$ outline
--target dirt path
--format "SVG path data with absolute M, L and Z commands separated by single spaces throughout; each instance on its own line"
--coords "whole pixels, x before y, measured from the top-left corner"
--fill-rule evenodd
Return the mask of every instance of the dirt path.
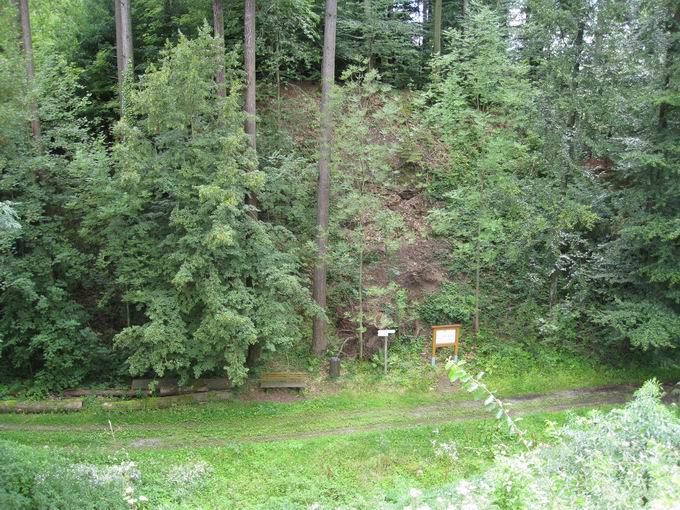
M 377 431 L 406 429 L 429 425 L 441 425 L 455 421 L 491 418 L 478 401 L 453 401 L 405 408 L 366 409 L 342 412 L 263 418 L 266 426 L 258 429 L 234 427 L 217 419 L 200 425 L 194 422 L 168 423 L 119 424 L 114 431 L 131 448 L 177 448 L 186 447 L 188 442 L 193 446 L 217 446 L 238 443 L 256 443 L 312 439 L 325 436 L 338 436 Z M 555 412 L 567 410 L 621 404 L 631 399 L 635 386 L 624 385 L 553 392 L 548 394 L 523 396 L 503 399 L 510 406 L 511 414 L 518 416 L 544 412 Z M 24 423 L 0 423 L 0 431 L 12 431 L 54 433 L 73 432 L 90 433 L 101 441 L 102 433 L 108 432 L 108 422 L 104 424 L 52 425 Z M 201 430 L 200 434 L 191 434 L 198 426 Z M 352 423 L 348 426 L 338 426 L 337 423 Z M 273 435 L 270 430 L 281 430 Z

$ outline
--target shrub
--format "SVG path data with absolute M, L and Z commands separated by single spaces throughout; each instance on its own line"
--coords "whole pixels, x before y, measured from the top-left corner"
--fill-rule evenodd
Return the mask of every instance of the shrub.
M 127 475 L 130 469 L 119 469 L 118 465 L 111 469 L 85 465 L 72 465 L 47 450 L 39 450 L 5 441 L 0 441 L 0 508 L 5 510 L 80 509 L 126 509 L 135 508 L 126 499 L 130 499 L 131 489 L 130 481 Z
M 565 427 L 554 432 L 558 441 L 555 445 L 538 447 L 524 454 L 500 458 L 492 469 L 478 479 L 460 482 L 444 495 L 431 495 L 432 502 L 423 501 L 418 497 L 415 505 L 430 503 L 431 508 L 469 509 L 510 509 L 514 510 L 540 508 L 579 509 L 674 509 L 680 499 L 680 419 L 660 402 L 661 391 L 657 382 L 649 381 L 637 392 L 635 400 L 622 409 L 617 409 L 608 413 L 594 412 L 589 416 L 574 419 Z
M 443 324 L 448 324 L 462 322 L 468 322 L 474 313 L 474 296 L 467 290 L 456 284 L 445 284 L 438 291 L 428 295 L 420 306 L 418 311 L 420 318 L 430 325 Z

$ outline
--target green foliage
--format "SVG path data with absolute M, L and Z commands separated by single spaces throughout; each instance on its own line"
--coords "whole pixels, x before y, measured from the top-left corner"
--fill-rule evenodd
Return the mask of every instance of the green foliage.
M 309 0 L 269 0 L 259 7 L 257 17 L 257 54 L 260 70 L 270 81 L 274 81 L 278 84 L 316 74 L 316 67 L 320 59 L 319 44 L 320 40 L 318 30 L 320 18 L 314 9 L 314 3 Z
M 451 489 L 454 496 L 445 498 L 450 508 L 473 508 L 528 509 L 549 505 L 561 508 L 626 509 L 655 508 L 671 508 L 679 496 L 680 422 L 675 414 L 660 402 L 660 389 L 658 383 L 650 380 L 636 394 L 636 399 L 624 408 L 606 414 L 595 412 L 590 416 L 574 419 L 562 428 L 553 430 L 557 441 L 555 445 L 536 449 L 528 453 L 499 459 L 494 467 L 477 480 L 460 482 Z
M 513 436 L 517 436 L 518 440 L 528 449 L 532 447 L 532 442 L 526 438 L 526 432 L 516 425 L 519 419 L 514 419 L 510 416 L 508 408 L 488 387 L 482 380 L 485 372 L 480 372 L 475 376 L 470 375 L 464 366 L 466 361 L 459 361 L 451 359 L 447 363 L 446 368 L 449 372 L 449 378 L 453 384 L 459 380 L 463 389 L 474 396 L 476 400 L 484 399 L 483 406 L 488 412 L 493 413 L 497 420 L 502 420 L 507 427 L 509 434 Z
M 333 101 L 335 134 L 333 147 L 332 188 L 330 237 L 329 278 L 334 284 L 330 296 L 333 304 L 339 308 L 349 308 L 344 315 L 355 323 L 360 342 L 369 320 L 376 327 L 386 326 L 387 319 L 380 303 L 387 301 L 389 291 L 394 291 L 391 258 L 402 245 L 409 241 L 410 234 L 401 215 L 388 207 L 389 185 L 393 176 L 390 160 L 398 150 L 392 139 L 383 139 L 387 132 L 386 123 L 394 122 L 395 103 L 387 94 L 389 87 L 382 83 L 374 70 L 363 73 L 363 69 L 352 67 L 344 76 L 348 83 L 341 89 L 336 89 Z M 390 302 L 386 307 L 392 308 L 393 319 L 398 319 L 399 307 Z M 372 277 L 376 271 L 387 273 L 387 281 Z M 398 126 L 392 123 L 393 135 L 398 133 Z M 365 302 L 372 298 L 374 306 L 366 306 Z
M 43 451 L 6 441 L 0 441 L 0 507 L 9 510 L 37 510 L 79 508 L 84 510 L 105 508 L 125 510 L 132 507 L 125 501 L 125 489 L 128 481 L 123 477 L 103 477 L 91 478 L 76 465 L 72 465 L 50 451 Z
M 529 140 L 522 126 L 526 119 L 526 106 L 533 94 L 526 76 L 526 67 L 511 60 L 504 33 L 496 14 L 484 6 L 467 17 L 463 29 L 450 32 L 451 52 L 433 61 L 434 74 L 432 87 L 425 94 L 423 100 L 427 104 L 426 119 L 442 135 L 451 163 L 436 169 L 429 193 L 443 199 L 442 207 L 433 210 L 430 217 L 435 234 L 444 237 L 451 243 L 452 251 L 451 269 L 465 274 L 472 287 L 481 286 L 481 295 L 476 297 L 482 307 L 489 309 L 489 294 L 497 295 L 503 282 L 495 279 L 495 275 L 519 273 L 526 261 L 527 238 L 541 228 L 540 204 L 536 204 L 532 182 L 523 174 L 533 163 Z M 467 301 L 463 300 L 456 313 L 465 319 Z M 527 286 L 517 281 L 516 286 Z
M 421 319 L 428 325 L 448 324 L 468 322 L 474 314 L 474 307 L 475 305 L 474 296 L 469 289 L 461 284 L 444 284 L 441 289 L 431 294 L 427 295 L 423 302 L 419 305 L 418 312 Z
M 429 63 L 432 3 L 348 0 L 339 5 L 337 58 L 340 83 L 335 92 L 329 272 L 329 316 L 339 341 L 368 335 L 379 326 L 396 325 L 405 337 L 417 329 L 416 315 L 428 323 L 465 322 L 482 315 L 476 363 L 539 373 L 528 357 L 550 361 L 558 355 L 594 353 L 597 359 L 642 359 L 635 350 L 672 365 L 680 336 L 678 222 L 678 88 L 679 16 L 675 2 L 580 1 L 474 2 L 444 2 L 445 51 Z M 292 82 L 318 79 L 322 5 L 308 0 L 268 0 L 257 3 L 258 105 L 258 155 L 249 149 L 242 131 L 241 93 L 242 4 L 224 2 L 228 96 L 220 99 L 214 92 L 216 42 L 209 37 L 210 0 L 138 0 L 131 4 L 136 67 L 129 77 L 126 116 L 117 124 L 113 4 L 107 0 L 36 0 L 31 2 L 37 74 L 34 86 L 27 86 L 13 2 L 0 6 L 0 367 L 3 378 L 32 380 L 34 392 L 52 391 L 93 379 L 112 381 L 124 374 L 178 374 L 184 378 L 226 370 L 237 383 L 246 377 L 244 361 L 250 346 L 264 347 L 266 355 L 305 345 L 310 301 L 305 283 L 314 259 L 317 130 L 317 86 Z M 30 103 L 37 102 L 44 135 L 39 145 L 29 137 Z M 424 282 L 413 266 L 435 266 L 437 279 Z M 433 259 L 425 261 L 415 241 L 425 240 Z M 417 211 L 402 208 L 414 193 L 420 193 Z M 392 91 L 386 84 L 424 88 L 423 92 Z M 260 215 L 254 218 L 246 196 L 256 196 Z M 425 207 L 436 239 L 422 227 Z M 501 355 L 515 359 L 515 365 L 499 363 Z M 447 280 L 436 293 L 421 292 Z
M 92 305 L 79 299 L 97 285 L 97 272 L 92 270 L 92 259 L 87 250 L 87 243 L 77 233 L 80 217 L 77 209 L 78 197 L 89 184 L 77 178 L 78 168 L 87 167 L 94 176 L 101 169 L 102 148 L 98 140 L 91 137 L 81 116 L 87 102 L 78 97 L 77 72 L 61 60 L 44 61 L 36 80 L 36 90 L 24 90 L 22 72 L 8 42 L 8 51 L 1 57 L 7 65 L 0 65 L 0 87 L 4 92 L 0 115 L 3 133 L 0 137 L 0 199 L 11 201 L 11 212 L 4 215 L 22 228 L 3 228 L 0 240 L 0 363 L 6 375 L 32 376 L 37 391 L 58 389 L 77 383 L 90 374 L 104 367 L 103 357 L 108 353 L 107 347 L 89 323 Z M 26 105 L 29 97 L 40 97 L 43 153 L 31 142 Z
M 358 65 L 368 65 L 371 70 L 376 70 L 386 82 L 402 88 L 419 83 L 422 78 L 422 50 L 417 43 L 422 37 L 422 27 L 413 21 L 418 5 L 408 2 L 388 0 L 346 0 L 339 3 L 337 47 L 337 59 L 342 69 Z
M 102 240 L 104 247 L 98 258 L 101 266 L 114 274 L 117 290 L 132 307 L 130 324 L 115 337 L 116 345 L 128 354 L 132 374 L 173 372 L 187 378 L 224 369 L 235 383 L 242 382 L 246 374 L 245 363 L 248 346 L 258 343 L 268 352 L 293 344 L 303 332 L 303 318 L 312 305 L 298 274 L 299 268 L 292 235 L 284 229 L 255 219 L 244 199 L 261 187 L 264 177 L 258 170 L 243 131 L 237 82 L 231 82 L 231 93 L 222 101 L 215 93 L 213 58 L 216 46 L 206 27 L 194 41 L 181 37 L 178 46 L 166 50 L 158 67 L 153 65 L 130 92 L 126 115 L 115 130 L 121 140 L 113 149 L 115 176 L 98 201 L 108 204 L 93 212 L 94 222 L 107 224 Z

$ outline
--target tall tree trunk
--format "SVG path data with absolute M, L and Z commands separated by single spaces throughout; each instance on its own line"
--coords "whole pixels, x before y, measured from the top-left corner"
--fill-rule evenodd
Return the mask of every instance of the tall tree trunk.
M 374 24 L 371 0 L 363 0 L 365 20 L 364 19 L 364 24 L 367 28 L 366 41 L 367 46 L 368 68 L 369 71 L 375 67 L 375 58 L 373 52 L 374 30 Z
M 574 105 L 567 120 L 567 151 L 569 159 L 563 169 L 560 185 L 561 199 L 565 201 L 568 190 L 569 182 L 571 175 L 571 168 L 576 158 L 576 135 L 578 114 L 577 107 Z M 575 54 L 575 59 L 571 73 L 570 93 L 572 100 L 576 97 L 578 86 L 577 80 L 580 73 L 580 64 L 584 41 L 585 25 L 585 20 L 581 19 L 578 24 L 574 42 Z M 556 232 L 559 255 L 550 275 L 549 306 L 551 308 L 557 303 L 559 288 L 559 280 L 563 272 L 559 265 L 561 256 L 568 248 L 560 238 L 561 232 Z
M 224 60 L 225 47 L 224 42 L 224 31 L 223 8 L 221 0 L 213 0 L 212 4 L 213 12 L 213 21 L 214 35 L 217 40 L 217 66 L 215 79 L 217 87 L 217 92 L 219 96 L 224 97 L 226 96 Z
M 245 0 L 244 5 L 244 61 L 246 72 L 246 93 L 244 111 L 246 115 L 245 126 L 245 131 L 249 138 L 249 143 L 253 151 L 257 152 L 256 99 L 256 0 Z M 262 353 L 262 344 L 256 343 L 248 346 L 247 361 L 247 367 L 255 367 Z M 254 194 L 247 197 L 247 203 L 252 207 L 250 215 L 253 219 L 258 219 L 258 203 Z M 246 285 L 252 288 L 252 282 L 249 277 Z
M 32 90 L 35 79 L 35 72 L 33 56 L 32 38 L 28 0 L 19 0 L 19 10 L 22 35 L 22 42 L 26 63 L 27 79 L 29 90 Z M 41 128 L 38 112 L 38 107 L 36 102 L 32 100 L 30 105 L 31 113 L 31 127 L 33 137 L 38 147 L 39 151 L 42 151 Z
M 433 25 L 433 51 L 435 55 L 441 53 L 442 24 L 442 0 L 434 0 Z
M 480 206 L 478 212 L 476 249 L 475 286 L 475 311 L 473 321 L 472 333 L 475 338 L 478 334 L 480 329 L 481 290 L 480 289 L 482 254 L 483 249 L 481 244 L 482 222 L 485 217 L 486 210 L 485 195 L 485 175 L 480 167 L 478 173 L 479 195 L 479 202 Z
M 129 68 L 132 68 L 133 58 L 133 46 L 130 9 L 130 0 L 114 0 L 115 4 L 116 24 L 117 65 L 118 77 L 119 96 L 122 118 L 124 111 L 124 82 Z
M 246 87 L 245 109 L 246 117 L 245 130 L 249 137 L 251 147 L 256 151 L 256 47 L 256 29 L 255 25 L 256 19 L 256 0 L 245 0 L 244 27 L 244 56 L 247 80 Z
M 334 84 L 335 72 L 335 58 L 337 11 L 337 0 L 326 0 L 326 5 L 322 75 L 322 87 L 320 109 L 320 142 L 319 175 L 317 203 L 317 245 L 318 249 L 317 260 L 314 273 L 313 292 L 314 299 L 320 308 L 326 312 L 327 243 L 328 236 L 330 181 L 331 132 L 330 93 Z M 313 322 L 313 339 L 312 350 L 314 354 L 320 355 L 326 350 L 327 344 L 325 333 L 326 323 L 322 317 L 316 316 Z
M 358 288 L 359 314 L 358 318 L 359 326 L 359 359 L 363 361 L 364 355 L 364 333 L 363 288 L 364 262 L 364 251 L 363 238 L 359 250 L 359 263 Z
M 665 92 L 670 88 L 672 75 L 674 71 L 674 64 L 676 55 L 680 50 L 680 40 L 678 37 L 678 31 L 680 27 L 680 4 L 673 14 L 673 16 L 667 24 L 666 30 L 670 37 L 671 41 L 666 51 L 666 60 L 665 64 L 666 72 L 663 88 Z M 658 128 L 661 133 L 668 128 L 668 114 L 671 109 L 671 105 L 667 100 L 663 100 L 659 105 L 658 120 Z
M 462 0 L 461 11 L 462 17 L 468 16 L 467 15 L 469 11 L 469 4 L 468 0 Z
M 429 0 L 422 0 L 422 19 L 421 23 L 422 29 L 422 38 L 421 49 L 425 55 L 428 50 L 428 45 L 429 39 L 428 35 L 429 23 Z

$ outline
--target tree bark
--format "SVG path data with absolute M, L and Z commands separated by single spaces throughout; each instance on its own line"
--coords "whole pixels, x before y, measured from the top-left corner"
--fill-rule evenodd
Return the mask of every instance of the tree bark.
M 29 90 L 32 89 L 35 79 L 35 70 L 33 56 L 32 38 L 28 0 L 20 0 L 18 2 L 22 35 L 22 42 L 26 63 L 27 79 Z M 32 135 L 40 151 L 42 151 L 41 130 L 37 104 L 33 99 L 30 104 L 31 114 L 31 125 Z
M 223 8 L 221 0 L 213 0 L 212 4 L 213 12 L 213 21 L 214 35 L 217 40 L 217 65 L 215 81 L 217 86 L 217 92 L 220 97 L 225 97 L 226 93 L 225 78 L 224 59 L 225 46 L 224 41 L 224 29 Z
M 365 18 L 364 23 L 367 28 L 367 32 L 366 36 L 368 65 L 368 70 L 374 69 L 375 65 L 375 58 L 373 53 L 374 35 L 374 24 L 371 0 L 363 0 L 364 12 Z
M 433 27 L 433 50 L 434 54 L 441 54 L 442 23 L 442 0 L 434 0 Z
M 422 0 L 422 16 L 421 20 L 422 34 L 421 51 L 425 52 L 428 45 L 428 40 L 429 40 L 427 32 L 428 32 L 429 10 L 429 0 Z
M 326 5 L 322 75 L 322 85 L 320 109 L 320 143 L 319 174 L 317 204 L 317 240 L 318 256 L 314 272 L 313 297 L 318 306 L 325 312 L 326 308 L 327 249 L 329 214 L 330 182 L 331 133 L 330 94 L 334 84 L 335 72 L 335 58 L 337 11 L 337 0 L 326 0 Z M 324 353 L 327 347 L 327 342 L 325 334 L 326 322 L 322 316 L 316 316 L 313 322 L 313 337 L 312 352 L 317 355 Z
M 126 75 L 133 62 L 133 46 L 130 11 L 130 0 L 115 0 L 116 28 L 117 62 L 119 96 L 122 118 L 124 111 L 124 83 Z
M 36 413 L 59 412 L 76 412 L 81 410 L 83 406 L 83 399 L 65 399 L 63 400 L 27 401 L 6 400 L 0 402 L 0 414 L 12 413 L 31 414 Z
M 680 6 L 678 6 L 675 11 L 671 19 L 666 26 L 666 31 L 670 36 L 671 42 L 666 51 L 666 60 L 665 64 L 666 70 L 663 87 L 664 91 L 668 90 L 671 85 L 671 79 L 674 67 L 675 56 L 680 50 L 680 41 L 677 36 L 678 30 L 680 26 Z M 672 106 L 665 100 L 659 104 L 658 121 L 658 129 L 661 133 L 666 130 L 668 126 L 667 118 Z
M 246 117 L 245 130 L 249 137 L 251 147 L 256 151 L 256 46 L 255 33 L 256 0 L 245 0 L 244 27 L 244 56 L 247 80 L 246 87 L 245 109 Z

